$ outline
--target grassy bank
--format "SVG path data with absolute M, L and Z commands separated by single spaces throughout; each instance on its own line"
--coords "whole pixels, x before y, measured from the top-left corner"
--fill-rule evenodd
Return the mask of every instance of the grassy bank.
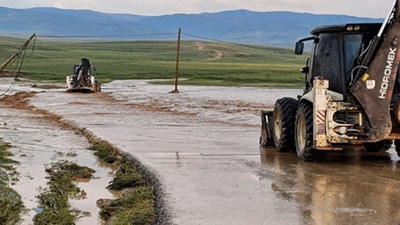
M 109 42 L 92 42 L 50 41 L 39 37 L 35 42 L 33 55 L 31 49 L 27 49 L 27 56 L 23 68 L 24 77 L 37 80 L 50 80 L 64 82 L 65 76 L 71 73 L 73 64 L 78 64 L 81 57 L 89 57 L 96 68 L 98 78 L 103 82 L 119 79 L 170 79 L 174 77 L 175 71 L 176 49 L 176 41 L 131 41 Z M 183 40 L 181 46 L 180 65 L 179 76 L 188 79 L 181 84 L 251 86 L 302 86 L 303 76 L 298 72 L 300 67 L 304 66 L 305 56 L 295 56 L 292 49 L 283 49 L 261 46 L 248 46 L 210 42 L 188 41 Z M 4 61 L 25 41 L 21 39 L 2 37 L 0 41 L 2 48 L 0 52 L 0 61 Z M 14 68 L 11 64 L 7 69 L 11 70 Z M 33 43 L 28 47 L 32 48 Z
M 108 187 L 109 189 L 114 190 L 121 191 L 122 197 L 114 200 L 106 199 L 99 199 L 96 204 L 101 208 L 100 215 L 103 220 L 108 224 L 123 224 L 146 225 L 154 224 L 157 218 L 157 215 L 155 209 L 155 195 L 153 187 L 145 181 L 136 168 L 135 164 L 109 145 L 103 143 L 99 143 L 92 146 L 90 149 L 93 150 L 95 155 L 105 162 L 114 164 L 118 166 L 118 169 L 115 174 L 113 179 Z
M 9 158 L 12 154 L 8 150 L 11 146 L 0 139 L 0 209 L 0 224 L 17 224 L 20 220 L 20 214 L 24 208 L 22 200 L 20 195 L 16 191 L 9 187 L 10 180 L 17 178 L 11 178 L 15 170 L 13 164 L 19 163 L 14 161 Z

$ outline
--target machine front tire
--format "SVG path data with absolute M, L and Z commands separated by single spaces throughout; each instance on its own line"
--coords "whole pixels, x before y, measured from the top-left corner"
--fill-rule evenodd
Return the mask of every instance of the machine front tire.
M 312 148 L 313 138 L 313 106 L 309 103 L 300 103 L 297 112 L 295 120 L 295 146 L 297 154 L 300 159 L 304 161 L 315 161 L 318 155 L 316 150 Z
M 94 82 L 93 88 L 93 92 L 96 92 L 94 93 L 99 92 L 101 91 L 101 86 L 100 81 L 99 83 L 96 79 Z
M 297 107 L 298 103 L 296 99 L 286 97 L 276 100 L 273 116 L 273 124 L 272 129 L 273 137 L 276 149 L 279 152 L 288 152 L 294 150 L 294 124 Z

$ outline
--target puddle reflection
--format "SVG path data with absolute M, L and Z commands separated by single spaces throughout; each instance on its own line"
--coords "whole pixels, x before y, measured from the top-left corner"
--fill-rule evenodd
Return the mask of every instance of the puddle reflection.
M 400 203 L 397 199 L 400 193 L 399 187 L 400 181 L 400 171 L 397 167 L 397 161 L 398 157 L 393 155 L 393 152 L 385 153 L 369 153 L 357 151 L 350 151 L 330 153 L 323 162 L 316 162 L 312 163 L 300 161 L 295 153 L 279 153 L 272 149 L 266 149 L 260 148 L 261 164 L 273 174 L 271 188 L 277 197 L 295 204 L 297 208 L 301 224 L 400 224 Z

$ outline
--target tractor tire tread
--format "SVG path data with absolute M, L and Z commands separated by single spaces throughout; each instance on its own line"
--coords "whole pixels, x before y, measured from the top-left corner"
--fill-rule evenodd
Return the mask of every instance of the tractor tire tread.
M 287 152 L 294 151 L 294 129 L 295 117 L 297 109 L 298 103 L 296 99 L 288 97 L 284 97 L 276 101 L 275 106 L 274 113 L 281 113 L 282 125 L 281 136 L 280 140 L 274 139 L 276 150 L 279 152 Z
M 312 148 L 313 144 L 313 108 L 311 103 L 300 103 L 298 109 L 296 117 L 296 122 L 298 119 L 298 117 L 304 115 L 306 123 L 306 140 L 305 149 L 301 150 L 297 149 L 297 145 L 296 147 L 296 151 L 298 155 L 299 158 L 304 161 L 313 161 L 317 160 L 319 156 L 318 151 Z

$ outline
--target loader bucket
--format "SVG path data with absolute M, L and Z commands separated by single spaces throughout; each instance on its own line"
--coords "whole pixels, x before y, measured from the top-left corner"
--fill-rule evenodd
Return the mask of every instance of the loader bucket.
M 271 122 L 273 117 L 273 111 L 268 111 L 262 110 L 261 113 L 261 118 L 262 124 L 261 128 L 260 145 L 264 147 L 269 146 L 274 146 L 274 142 L 273 139 L 271 126 L 272 126 Z

